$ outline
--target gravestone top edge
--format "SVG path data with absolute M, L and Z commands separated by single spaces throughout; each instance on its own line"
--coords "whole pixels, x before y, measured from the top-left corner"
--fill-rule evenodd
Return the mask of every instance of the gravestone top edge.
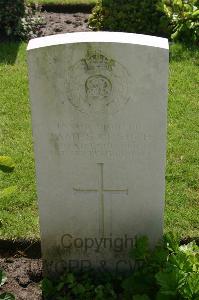
M 114 32 L 104 32 L 82 32 L 70 33 L 60 34 L 43 37 L 37 38 L 30 40 L 28 44 L 27 51 L 46 47 L 66 44 L 85 43 L 110 43 L 127 44 L 140 45 L 165 49 L 169 49 L 168 39 L 154 36 L 139 34 L 132 33 Z

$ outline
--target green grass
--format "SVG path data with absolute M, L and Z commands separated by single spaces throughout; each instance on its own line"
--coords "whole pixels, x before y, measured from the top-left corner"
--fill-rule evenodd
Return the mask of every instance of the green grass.
M 26 55 L 26 44 L 6 43 L 0 44 L 0 155 L 8 155 L 12 156 L 16 163 L 15 172 L 7 174 L 0 172 L 0 189 L 13 185 L 17 185 L 17 191 L 12 195 L 8 195 L 0 199 L 0 229 L 2 238 L 15 238 L 20 237 L 33 238 L 39 236 L 38 215 L 36 200 L 34 164 L 31 133 L 30 110 L 28 96 L 28 85 Z M 171 50 L 169 96 L 168 127 L 168 140 L 167 169 L 166 178 L 167 182 L 165 220 L 165 231 L 172 230 L 182 236 L 198 236 L 199 230 L 199 218 L 197 214 L 199 205 L 198 168 L 199 121 L 198 123 L 199 106 L 199 51 L 186 49 L 179 45 L 177 45 Z
M 166 181 L 167 185 L 166 196 L 166 202 L 165 225 L 166 230 L 174 230 L 182 235 L 199 236 L 199 216 L 198 212 L 199 202 L 199 118 L 199 52 L 197 49 L 189 51 L 178 45 L 172 48 L 170 68 L 169 95 L 168 126 L 167 166 Z
M 28 85 L 26 55 L 26 44 L 8 44 L 0 44 L 0 155 L 4 154 L 9 155 L 15 160 L 16 168 L 13 173 L 4 173 L 0 172 L 0 190 L 11 185 L 17 185 L 17 191 L 14 195 L 0 198 L 0 217 L 1 221 L 0 224 L 1 236 L 7 238 L 23 236 L 32 237 L 38 236 L 38 214 L 36 202 L 35 183 L 32 143 L 31 133 L 30 114 L 28 95 Z
M 68 4 L 66 5 L 77 4 L 95 4 L 96 2 L 96 0 L 27 0 L 28 3 L 32 3 L 47 4 L 56 4 L 54 5 L 60 4 L 64 5 Z

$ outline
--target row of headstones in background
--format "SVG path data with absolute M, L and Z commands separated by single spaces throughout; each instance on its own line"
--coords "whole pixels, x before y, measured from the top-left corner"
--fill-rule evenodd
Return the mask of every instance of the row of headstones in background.
M 79 270 L 92 268 L 120 270 L 131 268 L 128 253 L 135 240 L 135 236 L 148 235 L 152 246 L 162 236 L 165 176 L 167 91 L 168 61 L 168 41 L 162 38 L 124 33 L 96 32 L 98 33 L 74 33 L 40 38 L 29 41 L 28 54 L 33 130 L 40 217 L 42 249 L 47 274 L 52 274 L 64 270 Z

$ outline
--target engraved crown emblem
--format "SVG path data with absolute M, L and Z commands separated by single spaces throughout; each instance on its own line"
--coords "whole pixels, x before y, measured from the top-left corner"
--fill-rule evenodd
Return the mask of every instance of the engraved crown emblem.
M 110 59 L 105 56 L 99 51 L 88 50 L 87 53 L 86 57 L 81 61 L 84 63 L 86 70 L 93 70 L 98 69 L 112 71 L 113 67 L 115 64 L 114 60 Z

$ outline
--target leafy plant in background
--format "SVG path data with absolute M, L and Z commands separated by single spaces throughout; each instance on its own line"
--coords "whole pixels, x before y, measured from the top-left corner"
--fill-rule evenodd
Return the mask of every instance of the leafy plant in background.
M 199 300 L 199 247 L 194 240 L 186 245 L 179 245 L 179 240 L 169 233 L 154 249 L 150 248 L 147 237 L 141 237 L 136 240 L 134 248 L 130 252 L 130 256 L 133 260 L 135 264 L 135 268 L 134 272 L 125 278 L 108 273 L 99 274 L 86 272 L 82 274 L 76 274 L 69 273 L 64 275 L 60 278 L 53 282 L 46 278 L 43 281 L 43 292 L 46 299 L 55 299 L 59 300 L 70 299 L 91 299 L 100 300 L 104 299 L 143 300 Z
M 11 157 L 5 156 L 0 156 L 0 170 L 4 172 L 5 173 L 9 173 L 14 171 L 15 165 Z M 16 190 L 16 186 L 11 186 L 6 188 L 5 188 L 2 190 L 0 190 L 0 198 L 3 197 L 13 194 Z
M 21 19 L 24 15 L 25 11 L 25 5 L 24 0 L 1 0 L 0 3 L 0 36 L 10 37 L 15 35 L 15 31 L 18 27 Z
M 100 274 L 100 275 L 93 272 L 85 272 L 76 276 L 72 273 L 65 274 L 60 278 L 56 281 L 53 282 L 45 277 L 42 283 L 42 288 L 45 299 L 58 299 L 62 300 L 67 299 L 74 299 L 101 300 L 108 299 L 113 300 L 118 298 L 114 290 L 114 285 L 118 280 L 118 278 L 114 278 L 110 274 L 106 273 Z
M 199 0 L 146 0 L 142 1 L 138 0 L 98 0 L 96 5 L 92 12 L 92 14 L 89 19 L 89 26 L 95 30 L 102 30 L 132 32 L 155 35 L 167 37 L 175 41 L 179 41 L 187 43 L 194 43 L 199 42 Z
M 117 31 L 132 32 L 150 34 L 155 34 L 157 35 L 163 33 L 162 27 L 167 30 L 167 24 L 165 24 L 166 18 L 163 18 L 164 14 L 156 8 L 158 4 L 159 4 L 160 0 L 133 0 L 98 0 L 96 5 L 89 20 L 89 26 L 96 30 L 104 30 Z
M 199 248 L 194 241 L 186 245 L 179 246 L 179 241 L 171 234 L 167 235 L 162 243 L 157 245 L 154 250 L 150 250 L 148 241 L 145 237 L 138 239 L 130 254 L 131 258 L 134 259 L 137 266 L 136 271 L 129 278 L 125 279 L 123 283 L 126 299 L 131 299 L 132 295 L 143 296 L 143 299 L 170 300 L 181 300 L 185 299 L 194 300 L 199 300 Z
M 28 40 L 40 36 L 41 32 L 40 33 L 40 28 L 44 21 L 42 17 L 38 16 L 41 11 L 41 6 L 37 5 L 36 5 L 33 7 L 29 5 L 26 5 L 25 8 L 25 12 L 23 18 L 21 18 L 19 25 L 15 33 L 15 34 L 23 40 Z
M 170 28 L 171 36 L 172 41 L 180 41 L 188 43 L 194 43 L 199 42 L 199 0 L 162 0 L 159 6 L 159 8 L 165 15 L 167 17 Z
M 89 18 L 89 24 L 90 28 L 98 31 L 105 28 L 103 26 L 104 14 L 105 14 L 104 10 L 102 6 L 102 0 L 97 0 L 95 7 L 93 8 L 92 13 Z
M 0 295 L 0 299 L 3 300 L 15 300 L 15 296 L 14 295 L 10 293 L 5 292 L 1 294 Z M 4 271 L 0 269 L 0 287 L 2 287 L 7 280 L 7 277 Z
M 24 0 L 0 0 L 0 35 L 4 38 L 28 40 L 28 39 L 36 37 L 40 35 L 40 26 L 43 22 L 43 19 L 39 15 L 40 10 L 40 6 L 36 5 L 34 8 L 26 4 Z

